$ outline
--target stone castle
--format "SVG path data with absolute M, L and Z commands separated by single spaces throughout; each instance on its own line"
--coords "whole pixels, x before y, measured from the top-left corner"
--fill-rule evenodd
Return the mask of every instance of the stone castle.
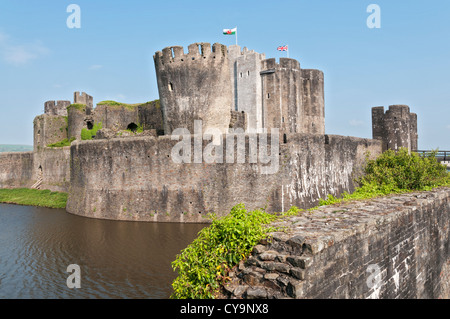
M 392 105 L 386 113 L 383 106 L 372 108 L 373 128 L 373 139 L 329 135 L 325 134 L 324 74 L 321 70 L 302 69 L 298 61 L 288 58 L 266 59 L 264 54 L 234 45 L 227 47 L 221 44 L 196 43 L 189 45 L 187 52 L 180 46 L 167 47 L 155 53 L 154 58 L 160 100 L 138 104 L 125 104 L 112 101 L 98 102 L 94 109 L 93 97 L 85 93 L 75 92 L 73 101 L 45 101 L 45 113 L 34 119 L 34 152 L 0 154 L 0 187 L 30 187 L 68 192 L 67 212 L 89 217 L 124 220 L 167 222 L 203 222 L 208 212 L 224 215 L 236 204 L 242 202 L 250 209 L 265 207 L 269 211 L 284 211 L 295 205 L 302 208 L 310 207 L 329 194 L 336 195 L 354 190 L 354 178 L 359 172 L 368 150 L 373 157 L 388 149 L 417 149 L 417 116 L 404 105 Z M 242 137 L 245 148 L 245 160 L 221 162 L 190 161 L 181 164 L 173 160 L 173 149 L 179 140 L 172 133 L 181 127 L 195 134 L 195 122 L 200 120 L 203 129 L 213 128 L 223 133 L 217 150 L 226 150 L 228 138 Z M 264 152 L 270 155 L 278 169 L 272 174 L 262 174 L 267 163 L 251 161 L 252 152 Z M 89 130 L 101 123 L 101 127 L 92 140 L 81 140 L 82 129 Z M 273 141 L 280 141 L 276 148 L 264 149 L 261 139 L 268 136 Z M 58 147 L 53 145 L 65 139 L 73 141 L 70 146 Z M 209 145 L 208 139 L 194 140 L 192 144 Z M 258 150 L 252 148 L 252 140 L 258 141 Z M 279 136 L 271 133 L 277 128 Z

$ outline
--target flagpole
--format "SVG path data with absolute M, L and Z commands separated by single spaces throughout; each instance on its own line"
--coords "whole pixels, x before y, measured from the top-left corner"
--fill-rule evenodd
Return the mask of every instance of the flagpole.
M 236 39 L 236 45 L 238 45 L 237 31 L 237 25 L 236 27 L 236 33 L 235 31 Z
M 289 58 L 289 48 L 287 45 L 287 51 L 286 49 L 287 54 L 287 58 Z

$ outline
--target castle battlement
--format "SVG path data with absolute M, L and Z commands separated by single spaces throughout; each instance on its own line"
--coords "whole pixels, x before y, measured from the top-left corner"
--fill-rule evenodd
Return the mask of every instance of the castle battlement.
M 407 148 L 410 150 L 417 150 L 418 146 L 417 119 L 417 114 L 410 112 L 410 107 L 406 105 L 391 105 L 386 112 L 383 106 L 376 107 L 372 108 L 372 123 L 373 138 L 383 141 L 383 151 L 390 149 L 397 150 L 403 147 Z
M 257 55 L 260 61 L 265 59 L 265 54 L 263 53 L 259 53 L 254 50 L 250 50 L 246 47 L 245 47 L 241 49 L 241 47 L 237 45 L 232 45 L 228 47 L 228 54 L 229 58 L 234 60 L 241 57 L 244 57 Z
M 273 69 L 284 69 L 299 70 L 301 69 L 299 61 L 296 60 L 291 58 L 281 58 L 279 59 L 279 63 L 277 63 L 275 58 L 269 58 L 271 59 L 266 59 L 262 61 L 262 69 L 263 71 Z
M 83 104 L 91 108 L 93 107 L 93 97 L 84 92 L 80 93 L 81 92 L 74 92 L 74 104 Z
M 188 53 L 184 53 L 184 48 L 181 46 L 172 46 L 164 48 L 162 51 L 157 51 L 154 56 L 155 63 L 161 67 L 167 64 L 183 62 L 198 61 L 196 62 L 206 59 L 216 59 L 219 61 L 227 57 L 228 53 L 225 45 L 214 43 L 212 47 L 210 43 L 202 42 L 197 43 L 193 43 L 188 46 Z
M 50 115 L 63 116 L 67 116 L 67 108 L 71 103 L 70 101 L 64 100 L 60 100 L 56 101 L 52 100 L 53 101 L 46 101 L 44 104 L 44 113 Z

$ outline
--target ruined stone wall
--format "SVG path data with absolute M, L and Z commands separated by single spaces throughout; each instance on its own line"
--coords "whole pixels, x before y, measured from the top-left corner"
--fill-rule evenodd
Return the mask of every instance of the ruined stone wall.
M 60 116 L 47 114 L 43 114 L 35 118 L 33 122 L 34 128 L 34 151 L 37 151 L 47 146 L 47 145 L 59 142 L 65 138 L 67 138 L 68 129 L 68 121 L 66 116 Z
M 74 92 L 74 104 L 83 104 L 87 106 L 89 108 L 93 108 L 93 97 L 84 92 Z
M 0 188 L 25 188 L 30 187 L 34 184 L 33 177 L 33 152 L 18 152 L 14 153 L 0 153 Z
M 220 129 L 223 134 L 227 132 L 230 119 L 230 110 L 232 106 L 232 95 L 229 63 L 226 46 L 216 43 L 212 46 L 208 43 L 195 43 L 188 46 L 189 53 L 185 54 L 182 47 L 178 46 L 168 47 L 155 53 L 154 57 L 159 93 L 164 120 L 164 128 L 165 134 L 170 135 L 172 131 L 178 128 L 186 128 L 193 134 L 194 120 L 203 120 L 203 128 L 212 127 Z
M 128 126 L 132 123 L 137 125 L 139 122 L 138 111 L 138 107 L 132 107 L 128 108 L 123 106 L 111 106 L 104 104 L 106 105 L 97 105 L 94 112 L 94 122 L 97 123 L 102 122 L 102 127 L 114 130 L 126 130 Z
M 144 130 L 156 130 L 157 135 L 164 135 L 164 125 L 163 116 L 159 100 L 154 101 L 150 102 L 138 106 L 138 123 L 142 125 Z
M 80 107 L 72 106 L 68 108 L 68 137 L 69 139 L 73 137 L 74 137 L 79 140 L 81 139 L 81 131 L 83 128 L 87 128 L 86 117 L 87 117 L 86 112 L 86 107 Z
M 37 180 L 37 177 L 40 171 L 42 172 L 43 183 L 41 185 L 41 189 L 48 189 L 52 191 L 68 192 L 70 184 L 70 147 L 54 148 L 46 147 L 34 153 L 33 170 L 33 180 Z
M 71 147 L 71 185 L 67 207 L 68 212 L 84 216 L 111 219 L 168 222 L 204 222 L 207 212 L 215 212 L 220 215 L 227 214 L 235 204 L 243 202 L 251 209 L 267 206 L 268 211 L 284 211 L 295 205 L 306 208 L 316 205 L 319 199 L 329 194 L 338 195 L 344 191 L 352 191 L 354 187 L 352 178 L 364 159 L 365 151 L 370 150 L 374 156 L 380 153 L 381 145 L 378 141 L 348 137 L 298 134 L 287 134 L 286 139 L 281 139 L 279 150 L 274 149 L 274 157 L 271 163 L 265 164 L 258 161 L 251 163 L 249 145 L 254 135 L 247 135 L 245 142 L 245 154 L 244 163 L 238 163 L 236 150 L 232 161 L 226 161 L 226 139 L 224 135 L 221 146 L 216 149 L 218 155 L 221 148 L 224 155 L 224 163 L 208 163 L 204 160 L 194 164 L 197 155 L 191 152 L 191 163 L 174 163 L 172 151 L 177 141 L 167 137 L 140 137 L 80 142 L 73 143 Z M 264 169 L 275 167 L 275 162 L 279 163 L 278 169 L 271 174 L 262 174 Z M 203 150 L 205 151 L 209 141 L 203 141 Z M 191 139 L 191 146 L 195 146 L 196 140 Z
M 322 207 L 312 212 L 305 212 L 272 225 L 278 227 L 286 227 L 286 231 L 270 233 L 271 240 L 264 240 L 254 248 L 251 256 L 240 264 L 230 275 L 232 279 L 223 291 L 223 297 L 243 298 L 354 299 L 378 298 L 383 299 L 407 299 L 450 298 L 450 241 L 449 237 L 450 217 L 450 188 L 443 188 L 428 192 L 420 192 L 341 204 Z
M 69 101 L 48 101 L 44 103 L 44 110 L 45 114 L 52 115 L 63 116 L 67 116 L 67 107 L 72 103 Z

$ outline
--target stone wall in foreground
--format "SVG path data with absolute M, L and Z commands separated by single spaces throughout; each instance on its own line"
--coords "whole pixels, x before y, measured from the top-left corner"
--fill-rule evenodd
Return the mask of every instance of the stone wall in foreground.
M 173 153 L 174 147 L 178 142 L 169 136 L 153 137 L 132 137 L 128 138 L 77 142 L 71 145 L 70 188 L 67 209 L 69 213 L 90 217 L 107 219 L 164 222 L 205 222 L 207 213 L 214 212 L 220 215 L 228 214 L 233 206 L 243 202 L 249 210 L 266 207 L 268 211 L 286 211 L 293 205 L 304 208 L 315 206 L 320 198 L 324 198 L 329 194 L 338 195 L 345 191 L 353 191 L 353 179 L 365 158 L 365 152 L 369 151 L 376 156 L 381 150 L 381 141 L 339 136 L 296 134 L 288 134 L 280 139 L 279 149 L 270 150 L 270 136 L 268 154 L 271 154 L 271 163 L 261 163 L 259 156 L 253 164 L 249 154 L 255 154 L 250 148 L 252 136 L 248 135 L 239 149 L 235 148 L 234 160 L 227 163 L 226 137 L 223 135 L 222 144 L 216 150 L 222 149 L 224 163 L 208 163 L 205 158 L 200 158 L 200 163 L 195 163 L 196 153 L 192 151 L 189 163 L 175 163 Z M 237 156 L 245 144 L 244 162 L 240 164 Z M 206 154 L 210 141 L 203 141 L 202 153 Z M 196 142 L 194 138 L 190 142 L 193 151 Z M 271 174 L 263 174 L 264 170 L 271 170 Z
M 393 299 L 418 298 L 422 299 L 435 298 L 450 298 L 450 188 L 441 188 L 430 192 L 421 192 L 322 207 L 312 212 L 304 212 L 297 216 L 288 218 L 273 226 L 286 227 L 284 231 L 271 233 L 272 240 L 264 240 L 254 248 L 252 255 L 231 272 L 232 281 L 224 288 L 222 297 L 241 298 L 295 298 L 299 299 L 350 298 L 374 298 Z

